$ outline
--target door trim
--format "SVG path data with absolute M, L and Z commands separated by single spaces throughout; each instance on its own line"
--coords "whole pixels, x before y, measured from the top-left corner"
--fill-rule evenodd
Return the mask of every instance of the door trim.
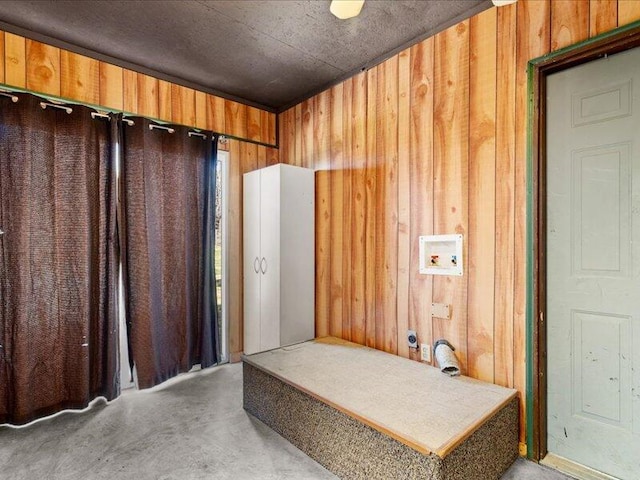
M 526 308 L 526 354 L 527 358 L 526 423 L 527 457 L 538 461 L 547 454 L 546 396 L 547 392 L 546 373 L 546 325 L 544 318 L 546 311 L 546 261 L 545 257 L 546 229 L 546 77 L 550 74 L 636 47 L 640 47 L 640 20 L 630 24 L 532 60 L 528 63 L 528 100 L 527 159 L 527 196 L 526 213 L 527 221 L 526 244 L 527 249 Z

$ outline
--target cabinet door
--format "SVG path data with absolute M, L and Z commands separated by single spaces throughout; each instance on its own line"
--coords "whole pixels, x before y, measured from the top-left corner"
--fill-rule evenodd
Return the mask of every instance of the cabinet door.
M 261 350 L 260 327 L 261 322 L 260 313 L 260 261 L 261 257 L 260 248 L 260 171 L 244 174 L 243 193 L 243 235 L 244 253 L 243 257 L 244 289 L 244 354 L 251 354 Z
M 261 170 L 261 192 L 260 199 L 261 213 L 260 217 L 261 243 L 260 273 L 261 277 L 261 351 L 280 347 L 280 197 L 280 165 Z

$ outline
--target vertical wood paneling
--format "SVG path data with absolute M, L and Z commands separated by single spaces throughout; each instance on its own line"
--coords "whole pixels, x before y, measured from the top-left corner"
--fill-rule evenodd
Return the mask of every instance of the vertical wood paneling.
M 515 134 L 515 50 L 516 4 L 498 9 L 498 37 L 502 40 L 498 43 L 497 58 L 497 74 L 501 84 L 497 92 L 496 146 L 497 157 L 496 164 L 496 178 L 495 287 L 496 294 L 494 307 L 496 320 L 494 345 L 495 365 L 495 383 L 511 387 L 513 383 L 513 324 L 514 302 L 514 233 L 515 227 L 514 208 L 515 168 L 514 150 Z
M 343 83 L 342 122 L 342 152 L 343 156 L 342 179 L 343 188 L 342 193 L 342 249 L 345 253 L 342 258 L 342 281 L 343 333 L 342 337 L 347 340 L 351 340 L 352 330 L 352 243 L 352 175 L 351 165 L 352 143 L 352 110 L 353 88 L 353 77 Z
M 295 121 L 295 109 L 292 108 L 284 112 L 283 121 L 283 125 L 287 132 L 286 136 L 281 137 L 281 144 L 284 149 L 284 161 L 289 164 L 295 165 L 297 164 L 296 155 L 296 135 L 299 136 L 301 132 L 298 130 Z
M 432 282 L 433 276 L 420 274 L 417 266 L 419 262 L 419 236 L 433 234 L 433 112 L 434 39 L 430 38 L 411 47 L 411 87 L 410 160 L 410 203 L 411 255 L 410 260 L 411 270 L 409 290 L 409 328 L 416 331 L 421 343 L 433 344 L 431 313 L 432 292 Z M 419 359 L 419 353 L 414 356 Z
M 526 388 L 526 320 L 525 316 L 526 302 L 526 264 L 527 254 L 525 237 L 526 229 L 526 149 L 528 104 L 527 91 L 527 64 L 529 60 L 548 53 L 550 48 L 550 27 L 549 22 L 550 6 L 548 1 L 538 2 L 527 1 L 517 5 L 517 24 L 518 40 L 516 50 L 516 102 L 515 161 L 515 234 L 514 295 L 514 387 L 523 393 Z M 525 402 L 520 403 L 520 441 L 525 443 Z
M 267 113 L 268 127 L 268 143 L 272 145 L 276 145 L 276 134 L 277 126 L 276 128 L 277 123 L 276 114 L 272 113 Z
M 617 1 L 607 0 L 590 0 L 589 15 L 590 15 L 589 36 L 593 37 L 617 27 L 618 16 L 617 5 Z
M 227 251 L 229 283 L 228 307 L 229 315 L 229 350 L 232 355 L 232 361 L 240 359 L 233 358 L 235 354 L 236 358 L 243 348 L 243 262 L 242 257 L 243 253 L 242 230 L 242 173 L 240 151 L 241 142 L 231 139 L 229 143 L 229 169 L 228 192 L 228 247 Z
M 60 49 L 28 39 L 26 41 L 27 68 L 26 79 L 26 88 L 30 90 L 52 95 L 60 96 L 60 86 L 61 82 L 60 71 Z
M 152 118 L 158 118 L 159 109 L 158 98 L 158 79 L 144 74 L 138 73 L 137 76 L 137 95 L 138 99 L 137 104 L 139 115 Z
M 267 147 L 263 146 L 264 145 L 259 145 L 257 148 L 257 168 L 264 168 L 268 166 L 267 157 Z
M 195 90 L 183 86 L 172 84 L 171 89 L 171 114 L 172 122 L 183 125 L 192 126 L 196 124 L 196 119 Z
M 294 149 L 295 153 L 293 158 L 294 162 L 293 164 L 297 166 L 302 166 L 302 140 L 303 136 L 302 121 L 302 104 L 297 104 L 293 109 L 294 113 L 295 131 L 299 133 L 297 133 L 294 138 Z
M 223 100 L 224 105 L 225 131 L 230 135 L 241 138 L 246 138 L 247 114 L 247 106 L 230 100 Z
M 411 194 L 410 173 L 410 100 L 411 61 L 410 50 L 406 49 L 398 55 L 398 134 L 397 138 L 398 164 L 397 176 L 398 188 L 398 237 L 397 296 L 396 309 L 398 342 L 398 355 L 409 358 L 409 351 L 406 336 L 409 325 L 409 289 L 411 240 L 410 239 L 410 198 Z
M 316 336 L 322 337 L 329 334 L 329 328 L 331 308 L 331 285 L 330 281 L 331 257 L 331 233 L 330 229 L 331 207 L 331 188 L 329 148 L 329 122 L 330 100 L 329 93 L 326 91 L 321 93 L 314 98 L 313 122 L 314 128 L 314 155 L 316 174 L 316 307 Z
M 343 179 L 344 175 L 343 166 L 343 149 L 342 144 L 343 130 L 342 126 L 343 120 L 343 84 L 339 84 L 330 90 L 330 114 L 329 151 L 331 162 L 331 215 L 330 219 L 331 241 L 330 277 L 331 291 L 330 326 L 329 331 L 331 335 L 341 337 L 343 336 L 343 246 Z M 295 142 L 293 148 L 295 152 Z
M 138 88 L 137 73 L 127 69 L 123 69 L 123 80 L 124 90 L 123 94 L 124 96 L 123 103 L 124 111 L 134 114 L 138 112 Z
M 351 340 L 360 344 L 366 344 L 366 312 L 365 303 L 366 267 L 367 259 L 365 254 L 366 250 L 365 236 L 366 192 L 366 135 L 367 77 L 365 72 L 353 77 L 351 105 L 351 118 L 348 126 L 351 130 L 351 166 L 352 204 L 351 217 L 352 221 L 351 232 L 351 266 L 352 270 L 351 285 Z
M 470 83 L 469 194 L 468 275 L 468 375 L 491 383 L 494 379 L 494 282 L 495 218 L 496 134 L 496 40 L 497 18 L 496 9 L 490 9 L 470 19 Z
M 261 141 L 261 111 L 254 107 L 249 106 L 247 109 L 247 138 L 254 141 Z
M 100 62 L 99 67 L 100 82 L 99 91 L 99 104 L 108 108 L 112 108 L 118 110 L 124 110 L 124 105 L 123 101 L 124 97 L 123 74 L 123 68 L 102 62 Z
M 5 44 L 4 40 L 5 36 L 4 32 L 0 31 L 0 83 L 4 83 L 5 81 Z
M 378 67 L 377 112 L 377 147 L 378 169 L 376 222 L 377 231 L 376 258 L 379 263 L 376 274 L 376 348 L 392 353 L 397 353 L 397 291 L 398 247 L 398 75 L 398 56 L 396 55 Z
M 589 0 L 572 0 L 568 1 L 564 0 L 558 1 L 551 1 L 551 46 L 553 51 L 589 38 Z
M 224 133 L 228 130 L 226 128 L 225 111 L 225 99 L 211 95 L 207 95 L 206 108 L 206 128 L 217 133 Z
M 618 0 L 618 26 L 622 26 L 638 20 L 640 20 L 640 1 L 636 0 Z
M 301 166 L 308 168 L 314 168 L 313 143 L 313 137 L 314 133 L 313 124 L 313 99 L 303 101 L 302 106 L 301 130 L 302 128 L 301 141 Z
M 365 264 L 365 282 L 366 346 L 375 347 L 377 334 L 376 312 L 377 308 L 376 299 L 376 275 L 378 264 L 376 254 L 376 230 L 377 165 L 378 161 L 377 154 L 377 95 L 378 71 L 376 66 L 367 71 L 366 155 L 367 155 L 365 176 L 366 184 L 365 215 Z
M 94 59 L 62 50 L 60 54 L 61 72 L 61 96 L 67 98 L 77 100 L 81 102 L 96 105 L 100 104 L 100 79 L 99 62 Z
M 274 115 L 264 110 L 260 110 L 260 141 L 264 143 L 271 144 L 269 125 L 270 118 Z
M 267 147 L 267 166 L 276 165 L 274 164 L 280 163 L 280 158 L 279 151 L 277 148 Z
M 465 238 L 463 251 L 464 267 L 468 273 L 468 258 L 466 254 L 468 249 L 468 156 L 469 132 L 468 119 L 469 105 L 468 100 L 469 82 L 469 22 L 465 21 L 435 36 L 434 146 L 434 234 L 462 234 Z M 433 318 L 434 341 L 440 338 L 447 339 L 456 349 L 456 353 L 465 371 L 467 350 L 467 275 L 460 277 L 442 277 L 433 279 L 433 302 L 451 304 L 451 320 Z
M 173 122 L 172 107 L 172 88 L 171 83 L 162 80 L 158 80 L 158 118 L 165 121 L 169 122 Z
M 9 85 L 21 88 L 26 88 L 26 41 L 23 37 L 6 32 L 5 35 L 5 82 Z
M 258 145 L 251 143 L 245 142 L 241 142 L 241 157 L 243 165 L 243 173 L 246 173 L 255 170 L 259 168 L 258 159 Z
M 195 91 L 195 124 L 196 128 L 201 129 L 207 129 L 207 97 L 206 93 L 199 91 Z

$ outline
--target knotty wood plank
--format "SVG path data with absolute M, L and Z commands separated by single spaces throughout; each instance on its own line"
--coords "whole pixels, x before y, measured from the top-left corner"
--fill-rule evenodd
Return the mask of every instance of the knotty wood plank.
M 468 289 L 468 363 L 467 372 L 469 376 L 489 382 L 494 381 L 494 288 L 495 250 L 496 117 L 496 92 L 497 88 L 496 65 L 497 9 L 489 9 L 470 19 L 470 78 L 469 93 L 470 97 L 469 180 Z
M 588 38 L 589 34 L 589 0 L 573 0 L 569 1 L 551 1 L 551 50 L 554 51 L 573 44 Z
M 343 83 L 330 88 L 330 114 L 329 147 L 331 175 L 331 212 L 330 219 L 331 241 L 331 260 L 330 271 L 331 293 L 330 324 L 330 335 L 343 338 L 343 254 L 343 207 L 344 169 L 343 152 Z
M 618 26 L 622 26 L 638 20 L 640 20 L 640 2 L 637 0 L 618 0 L 617 6 L 618 8 Z
M 267 113 L 268 127 L 268 143 L 272 145 L 276 145 L 276 127 L 277 123 L 276 118 L 276 113 Z
M 169 122 L 173 122 L 172 107 L 172 85 L 170 82 L 159 80 L 158 83 L 158 118 L 165 121 Z
M 527 121 L 528 109 L 527 86 L 527 64 L 529 59 L 541 56 L 550 51 L 550 9 L 549 2 L 523 2 L 517 9 L 517 21 L 518 43 L 516 49 L 516 92 L 515 177 L 515 248 L 514 283 L 514 386 L 520 393 L 520 442 L 526 443 L 526 413 L 525 409 L 526 389 L 526 261 L 528 252 L 526 250 L 526 203 Z
M 138 88 L 137 73 L 127 69 L 123 69 L 123 97 L 124 111 L 133 114 L 138 114 Z
M 258 159 L 258 145 L 253 143 L 245 142 L 241 142 L 241 155 L 243 166 L 243 173 L 253 171 L 259 168 Z
M 58 96 L 60 96 L 61 77 L 60 74 L 60 49 L 27 38 L 26 42 L 27 74 L 26 88 L 33 91 Z
M 352 79 L 351 118 L 351 170 L 352 200 L 351 260 L 352 264 L 351 291 L 351 340 L 364 345 L 366 341 L 366 319 L 365 296 L 366 274 L 366 245 L 365 241 L 366 229 L 365 213 L 366 208 L 366 130 L 367 90 L 367 77 L 365 73 L 360 73 Z
M 194 127 L 196 122 L 195 90 L 190 88 L 174 84 L 171 84 L 171 115 L 173 123 Z
M 271 143 L 271 138 L 269 121 L 272 114 L 264 110 L 260 110 L 260 133 L 259 137 L 261 142 L 269 144 Z
M 513 5 L 498 9 L 498 23 L 497 28 L 499 40 L 497 54 L 497 73 L 500 80 L 500 87 L 497 93 L 496 140 L 496 203 L 495 260 L 495 321 L 494 346 L 495 366 L 494 383 L 509 387 L 513 387 L 513 355 L 514 351 L 513 340 L 514 316 L 515 220 L 515 198 L 514 194 L 515 182 L 515 112 L 516 52 L 515 47 L 516 9 Z
M 434 129 L 434 234 L 462 234 L 464 238 L 463 249 L 464 269 L 468 274 L 468 153 L 469 131 L 468 119 L 469 109 L 469 61 L 469 22 L 465 21 L 451 27 L 435 36 Z M 467 275 L 460 277 L 442 276 L 433 278 L 433 302 L 451 304 L 451 320 L 433 318 L 434 341 L 445 337 L 456 349 L 456 354 L 460 362 L 462 372 L 466 373 L 467 361 Z
M 330 96 L 327 90 L 314 97 L 313 113 L 314 137 L 313 146 L 316 174 L 316 230 L 315 234 L 316 242 L 316 284 L 315 288 L 316 298 L 315 310 L 316 314 L 316 337 L 328 336 L 330 330 L 331 296 L 331 283 L 330 279 L 331 263 L 331 176 L 329 150 Z
M 247 134 L 247 138 L 254 141 L 261 141 L 261 111 L 255 107 L 247 106 L 247 124 L 246 128 Z
M 138 110 L 136 113 L 142 116 L 152 118 L 158 118 L 159 109 L 158 100 L 158 79 L 144 74 L 138 73 L 137 76 L 137 91 L 138 99 L 137 104 Z
M 376 348 L 391 353 L 397 354 L 397 280 L 398 258 L 398 185 L 397 177 L 398 167 L 398 56 L 397 55 L 380 64 L 378 72 L 377 113 L 377 153 L 379 168 L 378 172 L 376 222 L 377 229 L 376 258 L 379 263 L 376 276 Z
M 411 94 L 410 153 L 410 223 L 411 239 L 409 291 L 409 328 L 417 332 L 419 342 L 433 345 L 431 310 L 433 288 L 432 284 L 433 276 L 420 274 L 418 269 L 419 259 L 419 236 L 433 234 L 433 134 L 434 92 L 433 88 L 434 74 L 434 39 L 430 38 L 411 47 Z M 419 352 L 412 355 L 412 358 L 419 358 Z
M 199 91 L 195 91 L 195 124 L 196 128 L 201 129 L 207 129 L 207 117 L 206 113 L 207 103 L 207 97 L 206 93 Z
M 352 305 L 352 257 L 353 253 L 352 246 L 352 183 L 351 166 L 352 144 L 352 115 L 353 79 L 351 78 L 343 82 L 342 134 L 343 170 L 342 178 L 343 186 L 342 215 L 343 220 L 342 233 L 342 245 L 343 259 L 342 263 L 343 295 L 343 339 L 351 341 Z
M 232 139 L 228 141 L 229 148 L 228 211 L 229 218 L 228 247 L 227 253 L 228 261 L 229 289 L 231 293 L 229 297 L 229 314 L 228 318 L 229 324 L 229 350 L 231 354 L 242 352 L 243 348 L 243 275 L 242 210 L 242 173 L 240 151 L 241 142 Z
M 411 194 L 410 169 L 410 97 L 411 89 L 410 84 L 411 76 L 410 68 L 411 64 L 410 49 L 406 49 L 398 54 L 398 130 L 397 145 L 398 165 L 397 170 L 398 212 L 398 244 L 397 299 L 396 306 L 398 355 L 409 358 L 409 350 L 406 337 L 409 326 L 409 312 L 410 254 L 411 247 L 410 232 L 410 198 Z
M 294 120 L 295 124 L 295 139 L 294 137 L 295 153 L 293 159 L 293 164 L 297 166 L 303 166 L 302 157 L 302 140 L 303 136 L 302 123 L 302 104 L 298 104 L 293 108 L 295 116 Z
M 4 40 L 5 36 L 5 32 L 1 31 L 0 32 L 0 83 L 5 83 L 5 42 Z
M 376 345 L 376 273 L 378 264 L 376 254 L 376 216 L 375 211 L 377 203 L 377 134 L 377 88 L 378 66 L 366 71 L 367 79 L 366 152 L 366 167 L 365 176 L 366 184 L 364 241 L 365 245 L 365 281 L 366 345 L 374 349 Z
M 241 138 L 246 138 L 247 114 L 247 106 L 237 102 L 224 99 L 224 103 L 225 129 L 224 133 L 233 136 Z
M 589 36 L 593 37 L 617 27 L 618 15 L 618 6 L 616 1 L 606 0 L 590 0 L 589 14 L 590 18 L 589 27 Z
M 99 91 L 99 105 L 117 110 L 124 110 L 124 97 L 123 74 L 123 68 L 103 62 L 99 62 L 99 69 L 100 82 Z
M 207 94 L 206 101 L 206 129 L 210 130 L 217 133 L 226 133 L 225 106 L 225 99 L 213 95 Z
M 301 166 L 308 168 L 314 168 L 313 143 L 314 128 L 313 121 L 313 101 L 309 99 L 303 102 L 301 106 Z
M 9 85 L 21 88 L 26 88 L 26 43 L 25 38 L 5 31 L 5 57 L 4 61 L 5 69 L 5 83 Z
M 267 147 L 267 165 L 269 166 L 274 165 L 280 162 L 279 157 L 279 151 L 277 148 Z
M 257 147 L 257 168 L 264 168 L 268 166 L 267 159 L 267 147 L 263 146 L 264 145 L 260 145 L 258 146 Z
M 62 49 L 60 53 L 61 75 L 61 85 L 60 89 L 62 97 L 75 100 L 84 103 L 95 105 L 100 104 L 100 78 L 99 63 L 97 60 L 70 52 Z

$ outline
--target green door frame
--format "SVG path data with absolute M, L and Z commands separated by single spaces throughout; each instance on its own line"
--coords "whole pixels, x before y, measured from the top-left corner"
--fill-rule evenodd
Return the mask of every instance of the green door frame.
M 527 368 L 526 407 L 526 438 L 528 459 L 539 460 L 547 454 L 546 435 L 546 326 L 545 320 L 546 308 L 545 236 L 546 214 L 546 91 L 546 76 L 602 57 L 640 46 L 640 20 L 630 24 L 532 60 L 528 63 L 528 103 L 526 209 L 527 222 L 526 243 L 527 252 L 526 305 L 526 346 Z

